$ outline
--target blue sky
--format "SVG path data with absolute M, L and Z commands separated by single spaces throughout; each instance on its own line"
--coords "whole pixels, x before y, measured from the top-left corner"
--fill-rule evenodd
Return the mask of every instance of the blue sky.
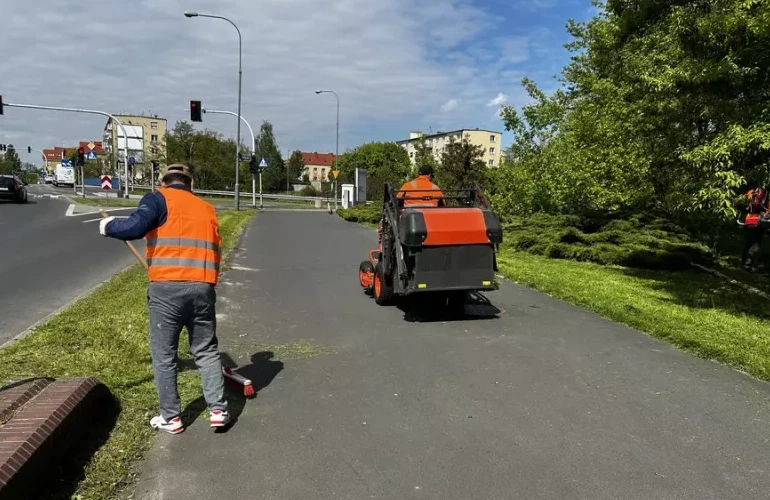
M 474 128 L 504 130 L 497 114 L 501 104 L 521 105 L 527 100 L 519 81 L 527 74 L 548 90 L 555 88 L 554 76 L 570 59 L 562 44 L 570 40 L 565 29 L 568 19 L 587 20 L 595 12 L 589 0 L 223 0 L 146 0 L 127 2 L 118 0 L 19 2 L 0 0 L 0 11 L 5 12 L 0 42 L 5 59 L 0 76 L 0 92 L 6 102 L 100 109 L 115 113 L 152 113 L 169 119 L 169 126 L 190 116 L 186 111 L 190 99 L 199 99 L 210 109 L 237 110 L 237 33 L 225 20 L 183 17 L 185 9 L 230 17 L 239 26 L 243 37 L 243 115 L 256 130 L 264 119 L 273 123 L 280 150 L 333 151 L 335 144 L 335 101 L 331 94 L 315 95 L 314 89 L 334 89 L 340 97 L 340 152 L 368 141 L 404 139 L 413 128 L 428 131 Z M 98 117 L 7 108 L 0 120 L 0 143 L 12 143 L 23 152 L 22 159 L 40 163 L 36 155 L 26 155 L 26 147 L 41 148 L 100 138 L 105 121 Z M 204 115 L 204 127 L 235 137 L 235 119 L 221 115 Z M 505 133 L 504 145 L 510 144 L 510 135 Z

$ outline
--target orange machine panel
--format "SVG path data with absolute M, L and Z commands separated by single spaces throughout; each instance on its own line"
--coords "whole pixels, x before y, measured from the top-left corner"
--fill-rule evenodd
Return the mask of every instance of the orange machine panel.
M 486 224 L 482 211 L 476 208 L 439 208 L 419 210 L 423 215 L 427 230 L 427 236 L 422 245 L 428 246 L 474 244 L 490 244 Z

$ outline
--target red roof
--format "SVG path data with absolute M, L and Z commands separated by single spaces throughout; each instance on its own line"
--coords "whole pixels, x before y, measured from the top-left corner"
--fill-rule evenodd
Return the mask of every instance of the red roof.
M 305 165 L 316 166 L 330 166 L 334 163 L 335 159 L 335 155 L 333 153 L 301 152 L 303 160 Z
M 57 146 L 53 148 L 43 150 L 43 154 L 50 160 L 58 160 L 62 158 L 62 153 L 64 153 L 64 157 L 67 157 L 79 147 L 85 148 L 84 149 L 87 154 L 89 152 L 88 145 L 90 141 L 80 141 L 78 147 L 68 147 L 68 148 Z M 93 151 L 98 155 L 102 155 L 105 154 L 101 141 L 93 141 L 95 147 Z

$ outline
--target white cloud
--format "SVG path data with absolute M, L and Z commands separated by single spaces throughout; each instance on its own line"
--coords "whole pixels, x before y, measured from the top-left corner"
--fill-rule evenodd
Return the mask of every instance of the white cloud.
M 523 98 L 518 81 L 509 80 L 498 47 L 490 49 L 480 40 L 502 21 L 492 12 L 484 11 L 469 0 L 265 0 L 223 0 L 213 3 L 201 0 L 90 1 L 84 15 L 82 2 L 71 0 L 50 1 L 43 10 L 34 2 L 23 3 L 0 0 L 0 12 L 4 12 L 0 41 L 4 56 L 0 93 L 7 102 L 93 108 L 116 113 L 151 113 L 167 118 L 171 127 L 179 119 L 189 120 L 188 100 L 199 99 L 208 107 L 235 111 L 237 107 L 238 37 L 230 23 L 216 19 L 183 17 L 184 10 L 196 10 L 229 17 L 239 26 L 243 37 L 243 115 L 257 131 L 262 120 L 272 121 L 281 151 L 291 148 L 333 152 L 335 137 L 335 96 L 313 93 L 317 89 L 335 90 L 340 98 L 340 150 L 371 140 L 398 140 L 414 128 L 496 126 L 483 111 L 460 116 L 448 113 L 462 102 L 469 109 L 483 108 L 489 95 L 504 88 L 516 101 Z M 104 121 L 99 117 L 8 108 L 0 121 L 0 141 L 36 148 L 101 138 Z M 236 120 L 222 115 L 204 115 L 204 123 L 195 127 L 215 129 L 228 136 L 235 136 Z M 30 30 L 29 19 L 34 19 L 35 30 Z
M 441 111 L 445 113 L 448 113 L 453 111 L 457 108 L 458 104 L 458 100 L 456 99 L 451 99 L 444 103 L 441 107 Z
M 511 64 L 517 64 L 526 61 L 530 58 L 531 44 L 529 37 L 525 36 L 515 36 L 498 40 L 499 47 L 501 56 L 504 61 Z
M 508 95 L 505 94 L 501 92 L 499 92 L 496 97 L 492 99 L 487 103 L 487 107 L 492 107 L 497 106 L 497 107 L 505 105 L 508 101 Z

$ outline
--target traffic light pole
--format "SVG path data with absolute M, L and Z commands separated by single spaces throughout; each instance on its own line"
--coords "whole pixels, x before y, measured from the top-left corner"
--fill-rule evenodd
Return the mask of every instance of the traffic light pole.
M 4 106 L 11 107 L 57 111 L 90 114 L 95 114 L 108 117 L 116 122 L 123 132 L 126 139 L 124 146 L 125 165 L 126 187 L 124 187 L 125 197 L 128 198 L 127 183 L 128 185 L 128 150 L 127 146 L 128 142 L 128 135 L 126 129 L 119 120 L 109 113 L 103 111 L 61 107 L 45 106 L 23 104 L 5 103 Z

